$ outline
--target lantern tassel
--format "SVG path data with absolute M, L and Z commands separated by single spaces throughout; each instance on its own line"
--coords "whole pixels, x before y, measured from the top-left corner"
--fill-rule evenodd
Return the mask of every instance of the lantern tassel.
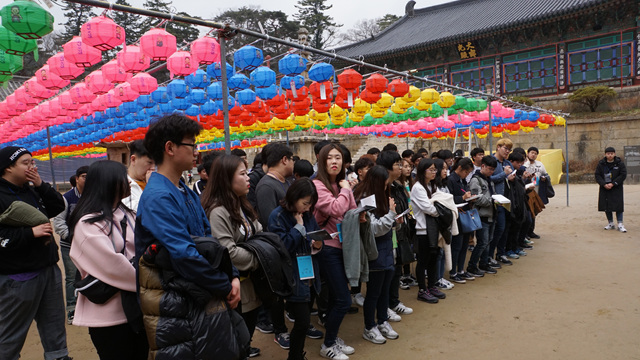
M 349 90 L 347 98 L 348 104 L 349 107 L 353 107 L 354 104 L 353 99 L 353 93 L 350 91 Z
M 297 99 L 298 95 L 297 97 L 297 90 L 295 84 L 296 83 L 292 80 L 290 83 L 291 88 L 292 92 L 294 98 Z
M 320 87 L 320 96 L 321 100 L 326 100 L 326 88 L 323 82 L 322 84 L 321 82 Z

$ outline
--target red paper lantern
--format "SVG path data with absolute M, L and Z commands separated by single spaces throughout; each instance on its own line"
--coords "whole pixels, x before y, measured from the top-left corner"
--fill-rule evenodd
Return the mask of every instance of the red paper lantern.
M 177 51 L 167 59 L 167 69 L 169 70 L 172 77 L 176 75 L 181 76 L 186 76 L 191 74 L 195 72 L 198 67 L 198 63 L 192 59 L 192 55 L 186 51 Z
M 110 90 L 114 88 L 114 84 L 108 80 L 102 71 L 96 70 L 87 76 L 84 80 L 86 84 L 88 89 L 95 95 L 106 94 Z
M 128 73 L 136 73 L 147 69 L 150 65 L 150 58 L 144 54 L 138 46 L 127 46 L 117 54 L 117 61 L 118 65 L 124 69 Z
M 125 32 L 123 28 L 115 23 L 112 19 L 104 16 L 100 16 L 90 19 L 89 21 L 82 25 L 81 30 L 82 42 L 99 50 L 104 51 L 112 49 L 119 45 L 123 44 L 125 40 Z
M 139 73 L 131 78 L 128 82 L 131 86 L 132 89 L 141 95 L 147 95 L 151 93 L 156 90 L 158 86 L 157 79 L 150 75 L 146 73 Z
M 32 78 L 26 81 L 24 85 L 26 92 L 33 97 L 37 99 L 47 99 L 51 97 L 57 93 L 52 90 L 46 88 L 38 82 L 36 77 L 32 77 Z
M 123 102 L 129 102 L 134 100 L 138 98 L 139 97 L 139 93 L 135 91 L 129 83 L 124 83 L 115 87 L 115 91 L 117 98 Z
M 379 94 L 385 92 L 388 84 L 388 80 L 380 74 L 376 73 L 372 75 L 365 81 L 366 85 L 366 90 L 369 90 L 369 92 L 375 94 Z
M 64 109 L 69 110 L 76 110 L 80 107 L 80 103 L 74 101 L 68 91 L 63 93 L 58 96 L 60 106 Z
M 266 104 L 272 108 L 281 105 L 286 102 L 286 98 L 284 94 L 279 94 L 272 98 L 273 99 L 266 100 Z
M 314 101 L 311 107 L 319 113 L 325 113 L 329 111 L 331 107 L 332 106 L 330 102 L 320 102 Z
M 410 88 L 408 84 L 404 81 L 400 79 L 396 79 L 390 82 L 388 86 L 388 92 L 391 96 L 396 97 L 402 97 L 408 93 Z
M 250 104 L 243 107 L 250 112 L 255 114 L 260 112 L 265 109 L 265 105 L 263 101 L 259 99 L 257 99 L 257 100 Z
M 193 60 L 200 65 L 207 65 L 211 64 L 215 62 L 220 62 L 220 46 L 216 39 L 212 37 L 207 36 L 194 40 L 191 44 L 190 50 Z
M 101 71 L 106 79 L 114 84 L 121 83 L 128 81 L 132 76 L 131 74 L 126 72 L 124 68 L 119 65 L 117 60 L 112 60 L 101 67 Z
M 69 94 L 74 101 L 80 104 L 86 104 L 90 103 L 97 97 L 88 87 L 86 83 L 78 83 L 69 90 Z
M 309 90 L 313 98 L 314 102 L 330 102 L 333 98 L 333 83 L 330 81 L 326 81 L 322 82 L 314 82 L 309 86 Z
M 361 93 L 359 97 L 363 100 L 369 104 L 373 104 L 377 102 L 381 97 L 381 93 L 375 93 L 371 92 L 368 88 L 365 88 Z
M 335 104 L 341 108 L 346 110 L 352 107 L 352 104 L 350 105 L 347 99 L 343 97 L 339 96 L 338 95 L 335 99 Z
M 43 67 L 36 71 L 36 77 L 38 82 L 42 85 L 48 89 L 54 90 L 58 90 L 63 88 L 70 84 L 70 80 L 65 80 L 51 72 L 48 65 L 44 65 Z
M 296 89 L 295 95 L 292 90 L 286 90 L 287 98 L 293 101 L 298 101 L 308 97 L 309 93 L 309 89 L 305 86 L 304 86 L 299 89 Z
M 84 44 L 81 37 L 75 35 L 70 41 L 63 45 L 64 53 L 64 57 L 69 61 L 75 64 L 76 66 L 84 68 L 89 67 L 96 64 L 102 60 L 102 52 L 94 47 Z
M 176 41 L 176 37 L 163 29 L 157 28 L 152 28 L 140 37 L 140 48 L 143 53 L 155 61 L 166 61 L 169 56 L 176 52 L 177 48 Z
M 352 69 L 347 69 L 341 73 L 338 77 L 338 84 L 342 87 L 347 90 L 354 90 L 360 87 L 363 78 L 361 74 Z
M 74 79 L 80 75 L 84 72 L 84 68 L 81 68 L 66 59 L 63 52 L 59 52 L 47 60 L 47 64 L 51 72 L 57 75 L 63 79 L 68 80 Z

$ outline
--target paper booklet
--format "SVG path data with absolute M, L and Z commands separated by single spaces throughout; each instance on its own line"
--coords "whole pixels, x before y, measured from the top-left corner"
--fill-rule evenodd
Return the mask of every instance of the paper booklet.
M 493 194 L 492 197 L 496 203 L 501 204 L 509 204 L 511 203 L 509 199 L 502 195 L 498 194 Z
M 536 184 L 532 182 L 532 183 L 527 184 L 525 185 L 525 189 L 529 189 L 535 187 L 536 185 Z
M 371 195 L 360 200 L 360 206 L 354 210 L 357 213 L 361 213 L 365 211 L 369 211 L 374 209 L 377 207 L 375 197 L 375 195 Z
M 476 199 L 482 196 L 479 194 L 475 194 L 477 195 L 474 195 L 470 197 L 467 199 L 465 200 L 467 201 L 471 201 Z
M 405 211 L 401 213 L 396 215 L 395 220 L 396 220 L 404 216 L 405 215 L 409 214 L 411 210 L 410 208 L 406 209 Z
M 321 230 L 306 233 L 308 234 L 306 235 L 313 240 L 318 241 L 330 240 L 335 237 L 340 233 L 337 232 L 333 233 L 329 233 L 325 230 L 323 229 Z

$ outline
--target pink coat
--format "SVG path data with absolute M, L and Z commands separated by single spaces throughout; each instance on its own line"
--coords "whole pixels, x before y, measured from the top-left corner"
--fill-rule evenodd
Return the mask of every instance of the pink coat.
M 319 180 L 313 180 L 317 190 L 318 196 L 318 200 L 315 206 L 314 216 L 320 228 L 327 230 L 330 234 L 337 231 L 337 224 L 341 223 L 346 212 L 357 207 L 354 199 L 353 192 L 349 189 L 340 188 L 338 198 L 334 197 L 333 193 Z M 325 245 L 341 249 L 342 245 L 339 241 L 338 237 L 325 241 Z M 338 184 L 332 184 L 333 188 L 338 192 Z
M 132 292 L 136 292 L 136 272 L 129 260 L 135 256 L 134 232 L 135 218 L 132 214 L 128 216 L 126 239 L 126 248 L 123 255 L 124 240 L 121 231 L 120 222 L 126 214 L 119 207 L 114 213 L 114 222 L 111 236 L 108 235 L 110 229 L 105 227 L 105 222 L 99 222 L 90 224 L 83 221 L 96 215 L 95 214 L 85 215 L 74 228 L 74 235 L 70 251 L 70 256 L 83 278 L 89 274 L 117 288 Z M 118 293 L 104 304 L 95 304 L 79 293 L 75 310 L 73 325 L 92 327 L 106 327 L 128 323 L 123 310 L 120 293 Z

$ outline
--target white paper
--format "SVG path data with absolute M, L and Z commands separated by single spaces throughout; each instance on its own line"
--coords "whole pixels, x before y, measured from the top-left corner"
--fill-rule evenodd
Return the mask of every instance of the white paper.
M 408 209 L 407 209 L 403 212 L 402 213 L 397 215 L 395 218 L 395 220 L 396 220 L 404 216 L 405 215 L 409 214 L 411 210 L 409 207 Z
M 477 195 L 474 195 L 466 199 L 466 201 L 469 201 L 474 200 L 482 196 L 479 194 L 475 194 Z
M 355 210 L 356 213 L 360 213 L 364 211 L 367 211 L 375 209 L 377 207 L 375 198 L 375 194 L 367 197 L 360 200 L 360 206 L 356 209 Z
M 494 194 L 493 196 L 492 194 L 492 199 L 496 202 L 500 204 L 509 204 L 511 203 L 509 199 L 502 195 L 498 194 Z
M 467 205 L 469 203 L 465 202 L 463 203 L 456 204 L 456 206 L 457 208 L 461 208 Z
M 535 184 L 534 183 L 530 183 L 525 185 L 525 189 L 529 189 L 535 187 Z

